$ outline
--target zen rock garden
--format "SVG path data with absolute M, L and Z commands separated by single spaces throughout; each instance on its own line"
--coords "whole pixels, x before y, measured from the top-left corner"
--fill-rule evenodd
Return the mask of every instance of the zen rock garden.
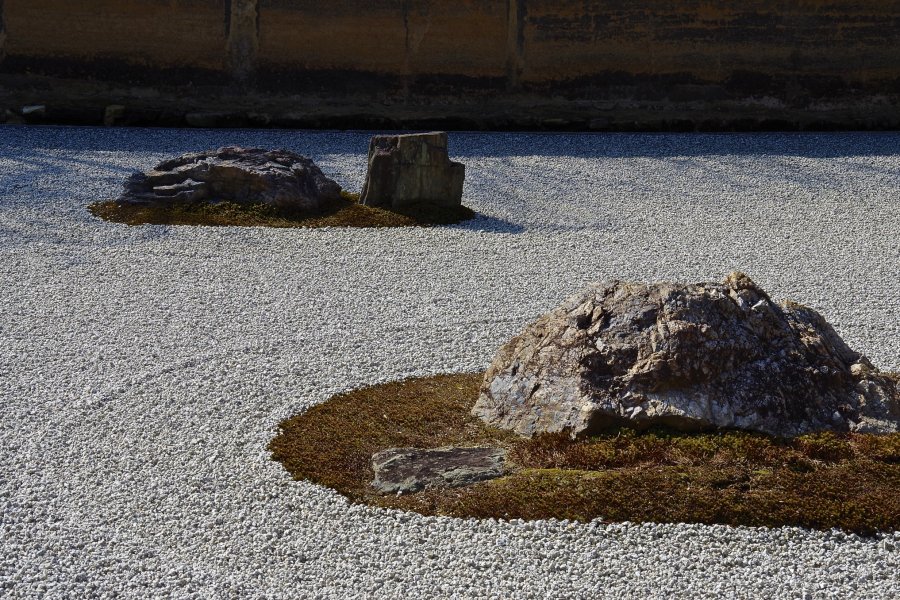
M 824 318 L 813 309 L 788 301 L 776 303 L 745 274 L 734 272 L 719 283 L 641 283 L 610 281 L 593 284 L 535 321 L 502 347 L 483 375 L 458 375 L 399 382 L 393 387 L 378 386 L 339 397 L 282 423 L 282 433 L 272 442 L 273 455 L 297 476 L 331 484 L 351 497 L 379 505 L 461 516 L 540 517 L 552 516 L 646 518 L 633 495 L 652 508 L 680 495 L 693 514 L 676 518 L 737 524 L 800 524 L 868 531 L 900 524 L 900 504 L 893 496 L 900 479 L 900 376 L 882 372 L 846 344 Z M 301 445 L 315 444 L 316 428 L 329 429 L 329 419 L 370 406 L 390 422 L 410 422 L 409 432 L 382 432 L 360 417 L 359 431 L 342 419 L 346 434 L 425 442 L 380 448 L 351 476 L 324 475 Z M 805 505 L 837 476 L 864 487 L 846 493 L 866 496 L 839 499 L 860 506 L 881 502 L 870 519 L 819 515 L 822 508 Z M 721 488 L 735 505 L 718 509 L 713 495 Z M 357 448 L 353 460 L 366 461 L 366 454 Z M 768 506 L 773 497 L 791 509 Z M 752 495 L 754 477 L 764 494 Z
M 865 357 L 849 348 L 820 314 L 793 302 L 775 303 L 743 273 L 732 273 L 721 283 L 678 284 L 672 283 L 643 284 L 614 281 L 594 284 L 534 322 L 500 350 L 487 370 L 473 414 L 493 426 L 528 437 L 543 433 L 565 433 L 575 438 L 621 426 L 644 429 L 657 425 L 683 430 L 742 429 L 786 438 L 817 431 L 896 433 L 900 428 L 900 397 L 896 380 L 878 372 Z M 453 477 L 460 467 L 457 449 L 441 449 L 437 455 L 409 448 L 388 450 L 373 457 L 374 486 L 384 491 L 412 491 L 431 485 L 458 486 L 505 473 L 498 465 L 502 455 L 483 448 L 465 462 L 467 478 Z
M 745 274 L 734 272 L 720 282 L 693 283 L 604 281 L 587 287 L 541 317 L 501 347 L 483 374 L 451 374 L 374 386 L 338 396 L 284 422 L 269 449 L 295 477 L 330 486 L 354 500 L 375 505 L 466 517 L 612 519 L 847 528 L 864 534 L 900 527 L 900 375 L 880 372 L 867 358 L 849 347 L 817 311 L 790 301 L 775 302 Z M 232 147 L 182 155 L 128 178 L 119 198 L 91 206 L 99 217 L 130 224 L 252 225 L 286 227 L 345 226 L 368 227 L 422 225 L 456 222 L 473 216 L 462 204 L 465 166 L 449 159 L 447 133 L 374 136 L 369 144 L 365 182 L 359 195 L 348 193 L 308 158 L 290 151 Z
M 122 194 L 116 200 L 92 204 L 91 212 L 107 220 L 138 224 L 249 225 L 294 226 L 347 226 L 370 227 L 420 225 L 452 223 L 471 218 L 473 213 L 461 205 L 465 171 L 463 164 L 449 160 L 447 134 L 443 131 L 422 134 L 374 136 L 370 144 L 367 175 L 361 196 L 345 191 L 310 159 L 290 151 L 234 147 L 189 154 L 161 162 L 148 172 L 134 174 L 126 180 Z

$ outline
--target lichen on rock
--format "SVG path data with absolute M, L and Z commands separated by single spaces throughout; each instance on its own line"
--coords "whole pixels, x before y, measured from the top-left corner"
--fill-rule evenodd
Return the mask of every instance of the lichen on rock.
M 445 131 L 415 134 L 374 136 L 370 142 L 367 174 L 360 200 L 361 204 L 401 211 L 417 207 L 439 207 L 447 209 L 460 208 L 466 168 L 462 163 L 450 161 L 448 153 L 448 136 Z
M 372 486 L 381 493 L 411 493 L 430 488 L 447 488 L 460 487 L 502 476 L 505 471 L 505 449 L 489 447 L 444 447 L 432 449 L 412 448 L 391 448 L 376 453 L 372 458 L 372 466 L 375 476 Z
M 744 273 L 730 273 L 722 283 L 634 283 L 612 281 L 594 284 L 537 320 L 500 350 L 487 372 L 473 412 L 489 424 L 528 436 L 544 432 L 569 431 L 574 437 L 625 423 L 638 429 L 658 425 L 682 429 L 739 428 L 785 437 L 824 430 L 882 433 L 900 431 L 900 396 L 896 380 L 878 371 L 865 357 L 849 348 L 822 316 L 812 309 L 792 302 L 777 304 Z
M 218 150 L 187 154 L 160 163 L 148 172 L 134 174 L 126 180 L 123 193 L 117 200 L 119 204 L 145 206 L 164 206 L 178 203 L 231 202 L 241 205 L 258 204 L 267 205 L 280 210 L 299 211 L 315 211 L 341 199 L 341 187 L 325 175 L 311 159 L 285 150 L 270 150 L 251 148 L 225 147 Z

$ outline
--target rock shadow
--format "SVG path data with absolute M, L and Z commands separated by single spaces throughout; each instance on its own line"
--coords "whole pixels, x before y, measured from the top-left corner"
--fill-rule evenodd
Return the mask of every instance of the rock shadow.
M 520 234 L 526 231 L 526 226 L 501 218 L 478 212 L 475 212 L 475 216 L 471 219 L 454 224 L 444 225 L 443 227 L 454 229 L 460 229 L 474 232 L 487 233 L 512 234 Z

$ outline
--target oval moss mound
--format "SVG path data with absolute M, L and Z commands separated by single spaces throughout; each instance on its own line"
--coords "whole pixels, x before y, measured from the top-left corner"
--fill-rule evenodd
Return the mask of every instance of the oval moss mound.
M 112 200 L 91 204 L 88 208 L 91 213 L 104 220 L 132 225 L 257 226 L 285 228 L 292 227 L 360 227 L 364 228 L 421 226 L 453 224 L 471 219 L 476 215 L 471 209 L 463 206 L 454 209 L 435 207 L 412 209 L 402 213 L 358 204 L 359 194 L 342 192 L 342 200 L 319 212 L 295 212 L 280 210 L 265 204 L 244 205 L 230 202 L 212 203 L 175 203 L 165 207 L 124 205 Z
M 279 433 L 269 444 L 274 459 L 281 462 L 295 478 L 331 487 L 355 502 L 414 511 L 427 515 L 511 519 L 558 519 L 648 522 L 676 522 L 776 527 L 789 525 L 820 529 L 838 528 L 865 535 L 900 529 L 900 434 L 876 435 L 820 433 L 787 440 L 739 431 L 693 434 L 661 430 L 638 433 L 623 429 L 575 442 L 563 435 L 544 435 L 527 440 L 486 426 L 469 412 L 476 399 L 483 374 L 450 374 L 388 383 L 341 394 L 281 423 Z M 428 490 L 406 496 L 380 496 L 369 486 L 374 474 L 369 461 L 373 453 L 392 447 L 432 448 L 448 446 L 492 445 L 507 448 L 511 474 L 464 488 Z

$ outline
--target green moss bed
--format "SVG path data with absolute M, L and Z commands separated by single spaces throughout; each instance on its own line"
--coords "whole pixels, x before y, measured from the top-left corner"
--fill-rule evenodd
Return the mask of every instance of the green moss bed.
M 820 529 L 838 528 L 865 535 L 900 529 L 900 434 L 876 435 L 820 433 L 787 440 L 738 431 L 689 434 L 659 429 L 640 433 L 625 429 L 574 442 L 564 435 L 542 435 L 528 440 L 487 426 L 469 414 L 484 374 L 446 374 L 389 383 L 341 394 L 283 422 L 269 449 L 294 477 L 330 487 L 357 503 L 415 511 L 426 515 L 510 519 L 557 519 L 647 522 L 677 522 L 775 527 L 789 525 Z M 403 496 L 382 496 L 372 490 L 371 454 L 387 448 L 411 446 L 425 447 L 491 445 L 507 448 L 511 474 L 464 488 L 431 490 Z
M 230 202 L 212 203 L 178 203 L 168 207 L 154 207 L 122 205 L 113 200 L 94 203 L 87 207 L 91 213 L 104 220 L 132 225 L 154 224 L 159 225 L 230 226 L 259 226 L 285 228 L 292 227 L 402 227 L 452 224 L 473 218 L 475 214 L 472 210 L 462 206 L 456 209 L 448 209 L 435 207 L 399 212 L 359 205 L 359 195 L 343 191 L 342 200 L 316 213 L 280 210 L 265 204 L 242 205 Z

